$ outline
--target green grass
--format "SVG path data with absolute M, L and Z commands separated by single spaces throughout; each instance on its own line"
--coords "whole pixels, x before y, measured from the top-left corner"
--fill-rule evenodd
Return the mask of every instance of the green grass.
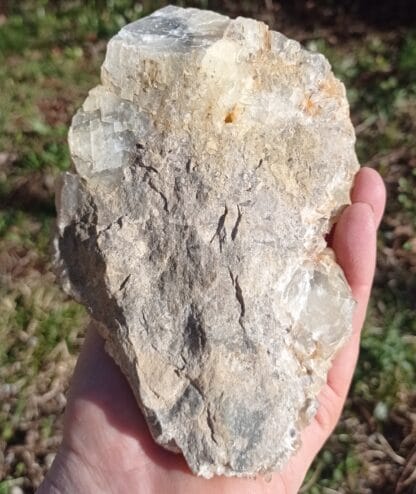
M 396 309 L 388 308 L 385 313 L 370 317 L 362 339 L 360 362 L 356 372 L 353 387 L 353 393 L 356 397 L 378 405 L 383 403 L 388 407 L 394 406 L 400 393 L 412 388 L 416 380 L 416 366 L 415 362 L 416 348 L 416 339 L 412 339 L 412 335 L 416 335 L 416 311 L 400 306 Z
M 57 285 L 51 267 L 50 239 L 54 229 L 53 181 L 60 172 L 71 167 L 66 138 L 71 116 L 82 103 L 89 89 L 98 83 L 106 40 L 124 24 L 149 12 L 164 2 L 118 0 L 86 1 L 11 1 L 10 11 L 0 28 L 0 163 L 0 272 L 0 393 L 8 392 L 0 402 L 0 451 L 14 456 L 0 483 L 0 494 L 9 492 L 14 482 L 31 492 L 42 476 L 30 470 L 15 446 L 25 444 L 28 425 L 35 437 L 37 469 L 45 468 L 45 457 L 54 447 L 44 449 L 42 441 L 58 434 L 62 404 L 58 399 L 33 408 L 33 396 L 44 396 L 58 377 L 66 385 L 81 341 L 86 319 L 85 311 L 63 294 Z M 353 121 L 357 129 L 357 151 L 361 162 L 377 168 L 386 181 L 390 198 L 379 237 L 379 273 L 363 337 L 361 355 L 348 403 L 342 421 L 310 470 L 303 491 L 312 494 L 381 492 L 369 486 L 369 462 L 363 454 L 368 437 L 375 432 L 383 434 L 400 454 L 407 455 L 401 442 L 407 432 L 394 424 L 393 412 L 410 410 L 416 374 L 416 314 L 412 292 L 416 270 L 416 110 L 416 30 L 382 32 L 368 30 L 359 39 L 354 34 L 341 43 L 308 35 L 307 47 L 326 53 L 337 75 L 346 83 Z M 393 492 L 395 488 L 386 481 L 382 492 Z M 380 474 L 391 464 L 380 461 Z M 193 4 L 205 7 L 211 2 L 201 1 Z

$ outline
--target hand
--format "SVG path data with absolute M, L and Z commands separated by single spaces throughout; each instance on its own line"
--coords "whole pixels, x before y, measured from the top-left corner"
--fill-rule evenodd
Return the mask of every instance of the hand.
M 376 231 L 383 213 L 385 201 L 385 188 L 379 175 L 373 169 L 363 168 L 357 175 L 351 196 L 352 205 L 345 209 L 334 229 L 331 243 L 358 303 L 354 315 L 352 337 L 335 358 L 325 386 L 319 396 L 320 409 L 312 422 L 302 433 L 302 447 L 282 472 L 273 474 L 270 483 L 261 478 L 254 480 L 217 477 L 207 480 L 192 475 L 182 456 L 171 453 L 154 443 L 124 376 L 104 349 L 103 341 L 94 328 L 90 328 L 75 371 L 66 412 L 63 443 L 45 480 L 38 493 L 165 493 L 251 493 L 293 494 L 297 492 L 311 463 L 336 425 L 346 398 L 359 352 L 360 333 L 365 316 L 375 268 L 376 246 Z

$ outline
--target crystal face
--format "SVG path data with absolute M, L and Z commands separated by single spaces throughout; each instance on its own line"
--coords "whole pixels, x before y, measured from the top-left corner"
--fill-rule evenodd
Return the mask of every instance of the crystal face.
M 332 358 L 350 335 L 354 302 L 344 276 L 323 239 L 342 207 L 349 203 L 349 193 L 358 164 L 354 149 L 355 138 L 343 85 L 334 77 L 324 56 L 308 52 L 296 42 L 252 19 L 226 17 L 209 11 L 168 7 L 123 28 L 109 43 L 102 71 L 102 84 L 92 90 L 73 120 L 68 139 L 75 170 L 62 176 L 57 192 L 58 234 L 56 241 L 57 260 L 65 288 L 88 307 L 106 341 L 106 348 L 126 375 L 155 440 L 168 449 L 182 453 L 194 473 L 207 477 L 218 475 L 250 476 L 281 469 L 300 445 L 300 433 L 316 411 L 316 396 L 325 380 Z

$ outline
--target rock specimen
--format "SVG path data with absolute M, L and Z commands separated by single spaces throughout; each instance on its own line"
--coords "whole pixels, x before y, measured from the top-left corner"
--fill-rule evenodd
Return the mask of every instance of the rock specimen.
M 207 478 L 215 474 L 249 476 L 280 469 L 299 446 L 301 430 L 316 412 L 316 396 L 325 379 L 333 356 L 349 336 L 354 302 L 345 278 L 324 240 L 340 209 L 349 202 L 349 191 L 358 166 L 354 150 L 354 135 L 343 85 L 335 79 L 325 58 L 301 48 L 299 44 L 253 20 L 242 18 L 232 19 L 212 12 L 168 7 L 125 27 L 110 41 L 102 71 L 102 85 L 93 89 L 73 120 L 68 140 L 76 172 L 64 174 L 57 193 L 58 221 L 57 255 L 66 288 L 90 310 L 106 340 L 106 348 L 126 375 L 156 442 L 168 449 L 183 453 L 192 471 Z

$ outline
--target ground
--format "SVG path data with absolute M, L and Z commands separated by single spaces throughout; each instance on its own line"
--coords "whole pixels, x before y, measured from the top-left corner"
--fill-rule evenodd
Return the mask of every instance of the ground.
M 53 186 L 55 177 L 70 166 L 66 137 L 71 117 L 92 86 L 97 85 L 107 39 L 124 24 L 155 9 L 162 2 L 121 0 L 82 1 L 22 0 L 18 2 L 0 2 L 0 442 L 0 493 L 34 492 L 51 462 L 60 440 L 62 415 L 68 383 L 83 337 L 87 316 L 83 309 L 65 296 L 56 283 L 51 267 L 51 241 L 55 217 Z M 416 492 L 416 306 L 416 58 L 415 10 L 411 0 L 399 0 L 395 2 L 276 1 L 263 2 L 201 1 L 192 4 L 216 9 L 234 15 L 249 15 L 266 21 L 275 28 L 300 41 L 309 49 L 323 52 L 330 60 L 336 73 L 346 84 L 357 137 L 357 151 L 362 164 L 376 168 L 383 175 L 388 191 L 388 205 L 379 236 L 377 272 L 370 309 L 365 328 L 360 359 L 346 408 L 338 427 L 311 468 L 301 492 L 311 494 L 387 493 L 406 494 Z

